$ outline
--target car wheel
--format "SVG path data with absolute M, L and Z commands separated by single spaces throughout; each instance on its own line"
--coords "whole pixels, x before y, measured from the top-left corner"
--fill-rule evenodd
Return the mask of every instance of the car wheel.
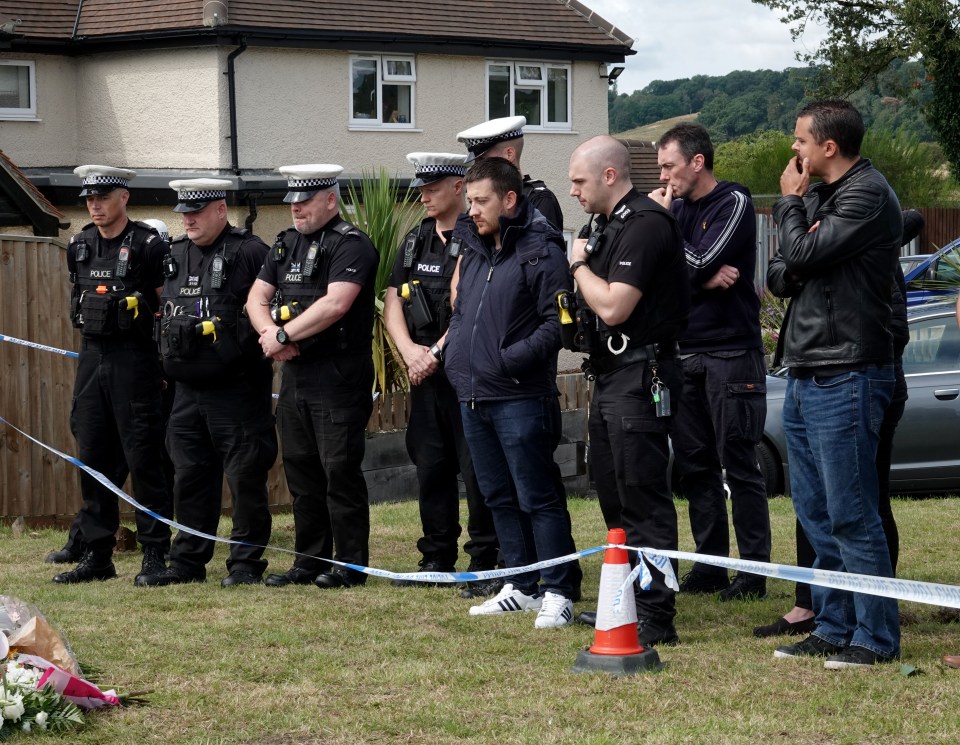
M 765 439 L 756 445 L 757 458 L 763 477 L 768 497 L 784 494 L 781 466 L 773 448 Z

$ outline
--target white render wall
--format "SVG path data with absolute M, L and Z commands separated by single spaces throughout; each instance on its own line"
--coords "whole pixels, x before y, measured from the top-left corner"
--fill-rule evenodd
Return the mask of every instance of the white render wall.
M 22 168 L 100 163 L 135 168 L 230 169 L 229 108 L 226 66 L 231 48 L 200 47 L 105 54 L 75 58 L 9 54 L 5 57 L 37 61 L 38 121 L 0 123 L 0 146 Z M 267 169 L 293 163 L 334 162 L 353 175 L 383 165 L 393 174 L 412 175 L 405 154 L 412 151 L 463 151 L 455 133 L 485 119 L 486 58 L 417 54 L 416 130 L 363 130 L 349 128 L 349 54 L 345 52 L 251 47 L 236 58 L 239 161 L 241 169 Z M 564 210 L 566 228 L 576 231 L 585 219 L 577 202 L 568 196 L 567 167 L 570 153 L 581 141 L 608 131 L 606 80 L 599 77 L 597 62 L 575 62 L 571 69 L 573 129 L 568 132 L 530 132 L 526 135 L 522 170 L 544 181 L 557 195 Z M 285 215 L 271 215 L 270 223 Z M 526 58 L 537 59 L 535 49 Z

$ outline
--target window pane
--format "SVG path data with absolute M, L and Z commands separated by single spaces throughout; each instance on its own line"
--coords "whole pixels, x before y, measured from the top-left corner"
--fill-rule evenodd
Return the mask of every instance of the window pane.
M 508 65 L 489 65 L 489 106 L 488 119 L 511 116 L 510 103 L 511 70 Z
M 566 68 L 549 68 L 548 73 L 548 123 L 569 123 L 568 100 L 568 72 Z
M 378 119 L 377 108 L 377 62 L 373 60 L 353 60 L 352 65 L 352 86 L 353 108 L 352 115 L 354 119 Z
M 384 84 L 382 89 L 384 104 L 383 124 L 408 124 L 413 122 L 412 111 L 412 85 L 388 85 Z
M 27 66 L 0 65 L 0 108 L 22 108 L 26 109 L 30 107 L 29 70 Z
M 905 374 L 913 374 L 957 370 L 960 363 L 960 334 L 953 315 L 916 322 L 910 325 L 910 341 L 903 353 L 903 365 Z
M 541 93 L 540 89 L 531 89 L 517 88 L 515 92 L 515 109 L 516 115 L 525 116 L 527 125 L 536 126 L 542 125 L 541 106 Z
M 413 75 L 412 62 L 411 60 L 388 60 L 386 62 L 386 73 L 391 76 L 404 76 L 409 77 Z
M 518 82 L 528 82 L 543 81 L 543 75 L 542 68 L 538 65 L 527 65 L 517 64 L 518 76 Z

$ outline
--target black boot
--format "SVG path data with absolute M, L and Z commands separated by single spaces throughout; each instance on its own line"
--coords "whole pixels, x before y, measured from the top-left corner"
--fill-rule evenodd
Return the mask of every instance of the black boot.
M 84 553 L 76 567 L 72 570 L 58 574 L 53 577 L 54 583 L 69 584 L 111 579 L 116 577 L 116 571 L 110 553 L 98 552 L 88 549 Z
M 142 585 L 142 578 L 158 575 L 164 572 L 167 568 L 164 559 L 164 552 L 160 547 L 151 545 L 145 545 L 142 550 L 143 554 L 141 571 L 136 577 L 134 583 L 138 586 Z
M 45 563 L 61 564 L 74 563 L 79 561 L 83 554 L 82 549 L 76 549 L 68 544 L 59 550 L 51 551 L 45 558 Z

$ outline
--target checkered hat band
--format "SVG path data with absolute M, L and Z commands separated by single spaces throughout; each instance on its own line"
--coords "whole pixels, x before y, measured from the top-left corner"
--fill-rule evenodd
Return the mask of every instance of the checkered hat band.
M 288 189 L 321 189 L 331 187 L 338 181 L 334 178 L 326 178 L 324 179 L 288 179 Z
M 515 139 L 522 137 L 523 133 L 522 129 L 518 129 L 491 137 L 473 138 L 469 138 L 465 140 L 466 149 L 471 149 L 479 145 Z
M 178 200 L 187 202 L 210 201 L 222 199 L 226 199 L 226 194 L 225 190 L 206 190 L 202 191 L 190 190 L 178 190 Z
M 93 186 L 104 185 L 125 186 L 128 184 L 128 180 L 116 176 L 100 175 L 91 175 L 84 177 L 82 183 L 83 186 Z
M 448 175 L 465 176 L 466 172 L 466 166 L 461 166 L 449 164 L 432 164 L 428 165 L 421 165 L 417 167 L 416 172 L 418 176 L 431 175 Z

